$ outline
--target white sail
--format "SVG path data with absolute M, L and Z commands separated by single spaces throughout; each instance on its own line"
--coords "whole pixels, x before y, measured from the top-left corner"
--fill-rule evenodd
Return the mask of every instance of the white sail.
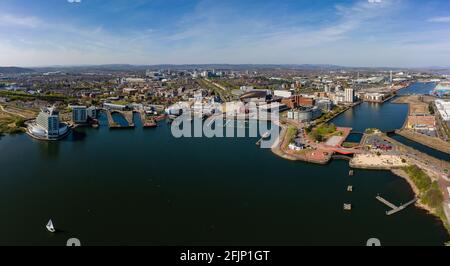
M 56 231 L 52 222 L 52 220 L 49 220 L 48 224 L 46 226 L 47 230 L 52 233 L 54 233 Z

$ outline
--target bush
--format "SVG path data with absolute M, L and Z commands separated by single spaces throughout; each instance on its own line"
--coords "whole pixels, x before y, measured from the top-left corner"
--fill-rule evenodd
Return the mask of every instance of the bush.
M 442 203 L 444 199 L 442 192 L 440 190 L 439 185 L 437 182 L 433 182 L 429 190 L 425 192 L 422 198 L 423 203 L 433 208 L 438 209 L 442 207 Z
M 430 187 L 432 183 L 431 178 L 426 175 L 420 168 L 415 165 L 407 167 L 406 166 L 405 170 L 411 178 L 414 183 L 420 191 L 421 193 L 425 193 Z
M 328 136 L 336 132 L 337 128 L 334 124 L 326 124 L 316 127 L 311 133 L 311 137 L 315 140 L 320 142 L 325 140 Z

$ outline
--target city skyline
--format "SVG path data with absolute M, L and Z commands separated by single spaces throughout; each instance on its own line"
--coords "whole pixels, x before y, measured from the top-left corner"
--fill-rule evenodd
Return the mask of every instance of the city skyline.
M 358 67 L 411 67 L 450 66 L 450 18 L 446 12 L 450 7 L 449 1 L 386 0 L 300 1 L 231 1 L 221 2 L 205 0 L 201 1 L 131 1 L 73 0 L 54 0 L 50 1 L 4 0 L 0 4 L 0 65 L 30 67 L 54 65 L 83 65 L 116 64 L 151 65 L 164 64 L 329 64 Z

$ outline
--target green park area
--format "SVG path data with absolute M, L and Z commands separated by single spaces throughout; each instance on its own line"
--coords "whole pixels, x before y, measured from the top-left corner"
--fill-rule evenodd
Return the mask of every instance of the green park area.
M 309 134 L 311 138 L 317 141 L 321 142 L 326 140 L 332 136 L 342 135 L 342 132 L 337 131 L 337 127 L 333 124 L 322 124 L 312 129 Z

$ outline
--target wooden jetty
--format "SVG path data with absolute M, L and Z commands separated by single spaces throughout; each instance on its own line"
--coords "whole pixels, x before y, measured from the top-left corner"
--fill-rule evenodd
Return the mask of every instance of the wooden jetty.
M 344 210 L 347 211 L 351 211 L 352 209 L 352 205 L 350 204 L 344 204 Z
M 389 215 L 393 215 L 405 209 L 409 206 L 415 203 L 418 199 L 416 198 L 412 200 L 407 203 L 400 206 L 399 207 L 391 203 L 385 199 L 380 196 L 377 196 L 376 199 L 378 200 L 392 209 L 393 210 L 387 211 L 386 210 L 386 215 L 391 216 Z

